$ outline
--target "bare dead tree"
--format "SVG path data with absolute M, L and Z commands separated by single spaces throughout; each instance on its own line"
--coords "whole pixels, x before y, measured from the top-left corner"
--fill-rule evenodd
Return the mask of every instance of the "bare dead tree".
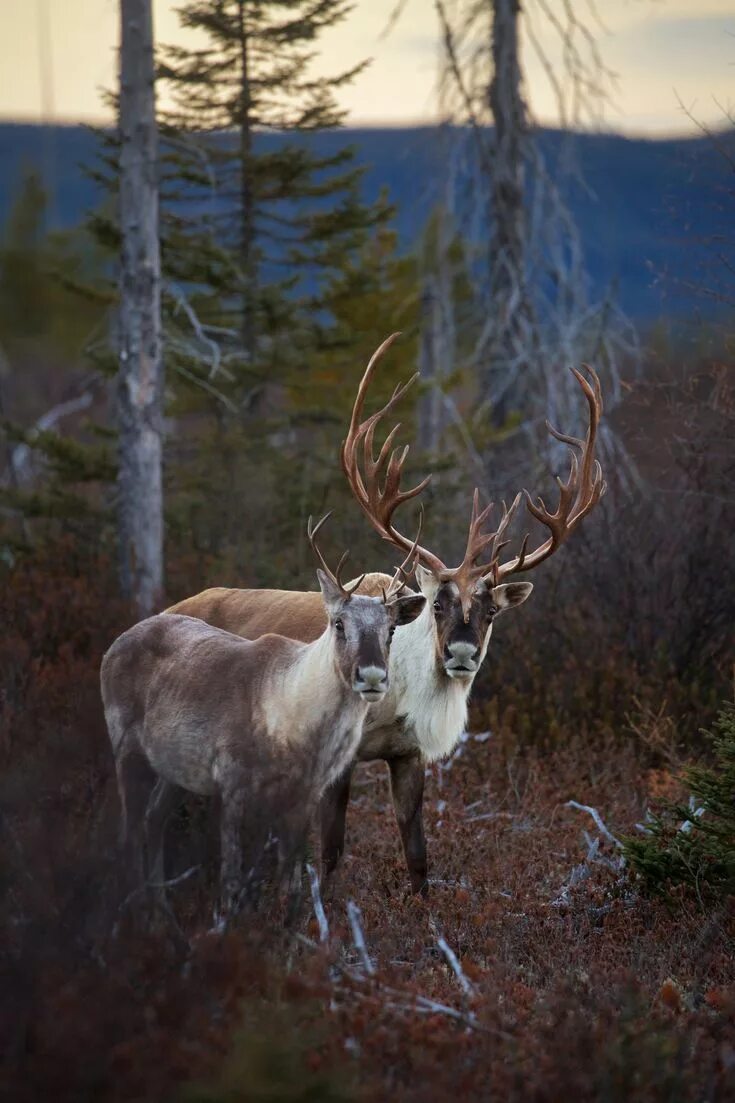
M 730 308 L 735 305 L 735 237 L 732 232 L 733 210 L 735 203 L 735 143 L 732 138 L 735 131 L 735 111 L 715 101 L 721 113 L 720 125 L 716 128 L 701 121 L 677 94 L 677 98 L 681 111 L 709 142 L 713 151 L 717 153 L 729 180 L 719 188 L 720 196 L 718 207 L 720 215 L 717 231 L 704 239 L 692 239 L 702 247 L 704 255 L 701 265 L 701 274 L 698 280 L 674 280 L 676 286 L 698 298 Z
M 418 415 L 418 444 L 424 451 L 435 452 L 439 435 L 439 419 L 441 415 L 439 396 L 439 382 L 437 378 L 441 373 L 442 367 L 438 357 L 438 311 L 439 307 L 435 277 L 429 272 L 424 278 L 421 292 L 420 317 L 419 372 L 427 388 L 420 401 Z
M 444 378 L 451 369 L 455 342 L 453 329 L 455 325 L 452 280 L 452 262 L 447 231 L 448 221 L 441 217 L 436 220 L 436 237 L 430 262 L 425 264 L 422 282 L 420 313 L 419 371 L 425 387 L 419 406 L 418 440 L 420 448 L 432 454 L 438 454 L 443 429 L 448 419 L 444 401 Z
M 460 440 L 474 484 L 487 491 L 485 466 L 476 441 L 451 392 L 451 379 L 458 356 L 457 331 L 464 331 L 473 311 L 473 302 L 458 303 L 457 284 L 465 278 L 466 259 L 457 236 L 453 212 L 439 203 L 426 230 L 420 259 L 421 287 L 418 368 L 423 388 L 418 410 L 418 445 L 434 458 L 439 458 L 446 447 L 448 429 Z M 434 486 L 444 477 L 435 473 Z
M 133 600 L 141 616 L 150 615 L 160 600 L 163 588 L 162 417 L 163 381 L 160 298 L 161 288 L 158 216 L 158 142 L 155 107 L 152 0 L 120 0 L 120 93 L 119 97 L 121 265 L 120 269 L 119 366 L 117 381 L 117 417 L 119 466 L 117 482 L 120 574 L 123 593 Z
M 472 327 L 469 353 L 456 346 L 453 367 L 478 380 L 481 400 L 475 407 L 475 418 L 486 422 L 489 407 L 496 425 L 505 423 L 510 412 L 520 416 L 515 435 L 538 436 L 545 416 L 566 421 L 572 412 L 574 394 L 566 367 L 590 359 L 604 371 L 607 404 L 613 407 L 620 391 L 619 376 L 622 362 L 638 359 L 635 333 L 608 293 L 599 302 L 591 297 L 581 240 L 565 195 L 565 183 L 583 185 L 575 157 L 572 130 L 585 124 L 598 124 L 614 79 L 601 58 L 594 34 L 579 17 L 573 0 L 557 6 L 544 0 L 486 0 L 435 0 L 443 46 L 439 107 L 454 145 L 443 161 L 446 167 L 443 206 L 472 248 L 468 274 L 481 310 Z M 555 97 L 562 126 L 569 132 L 551 144 L 542 144 L 524 93 L 520 43 L 539 58 Z M 627 462 L 607 427 L 600 449 L 611 465 L 625 472 Z M 552 65 L 542 43 L 556 35 L 563 61 L 561 67 Z M 552 470 L 560 459 L 560 450 L 552 444 L 547 459 Z M 520 477 L 512 468 L 500 472 L 504 480 Z M 496 477 L 499 471 L 497 452 L 492 460 Z M 595 19 L 593 3 L 586 10 Z

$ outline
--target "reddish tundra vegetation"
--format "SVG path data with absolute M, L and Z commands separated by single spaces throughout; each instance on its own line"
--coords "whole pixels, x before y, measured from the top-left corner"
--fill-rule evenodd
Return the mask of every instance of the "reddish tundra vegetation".
M 646 684 L 633 665 L 620 670 L 588 644 L 585 686 L 579 682 L 579 654 L 569 656 L 546 687 L 556 703 L 557 729 L 542 725 L 550 704 L 538 686 L 521 701 L 520 692 L 546 647 L 534 616 L 543 617 L 543 603 L 497 639 L 470 718 L 472 733 L 448 762 L 430 767 L 425 808 L 431 882 L 427 897 L 410 894 L 383 763 L 358 769 L 348 816 L 347 851 L 318 923 L 307 882 L 301 916 L 294 929 L 284 929 L 278 899 L 223 937 L 210 932 L 216 868 L 197 838 L 209 834 L 206 807 L 191 802 L 172 827 L 172 879 L 198 863 L 202 868 L 170 889 L 171 912 L 140 926 L 115 854 L 116 798 L 98 688 L 99 658 L 131 616 L 115 600 L 111 567 L 98 554 L 65 544 L 36 553 L 7 573 L 2 602 L 2 945 L 3 1098 L 15 1100 L 169 1100 L 482 1099 L 729 1100 L 735 1090 L 735 981 L 732 950 L 735 914 L 727 898 L 714 904 L 677 890 L 668 901 L 649 897 L 621 865 L 616 838 L 633 833 L 648 806 L 663 795 L 682 796 L 676 774 L 687 724 L 671 686 Z

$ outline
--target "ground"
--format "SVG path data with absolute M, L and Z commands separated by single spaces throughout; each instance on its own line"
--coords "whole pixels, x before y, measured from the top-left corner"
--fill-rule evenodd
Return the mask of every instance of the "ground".
M 115 839 L 117 804 L 98 688 L 99 658 L 125 622 L 126 611 L 105 600 L 82 570 L 55 577 L 55 559 L 17 576 L 0 596 L 4 633 L 0 639 L 0 769 L 2 892 L 0 899 L 0 1028 L 5 1059 L 0 1096 L 16 1103 L 28 1101 L 229 1100 L 487 1100 L 723 1101 L 735 1099 L 735 912 L 730 901 L 711 905 L 681 893 L 667 901 L 647 898 L 590 812 L 569 803 L 595 808 L 614 837 L 634 833 L 650 802 L 677 789 L 669 733 L 662 743 L 659 706 L 650 712 L 646 730 L 621 718 L 615 732 L 561 718 L 552 739 L 531 738 L 521 699 L 498 722 L 481 688 L 471 719 L 471 735 L 449 762 L 428 769 L 425 811 L 431 874 L 427 897 L 410 895 L 383 763 L 358 768 L 349 811 L 346 855 L 325 906 L 328 933 L 317 923 L 308 887 L 300 921 L 286 930 L 279 904 L 224 935 L 211 931 L 214 885 L 200 872 L 170 890 L 172 916 L 143 921 L 128 904 Z M 194 807 L 175 833 L 183 863 L 191 838 L 205 831 L 206 815 Z M 41 592 L 64 600 L 37 601 Z

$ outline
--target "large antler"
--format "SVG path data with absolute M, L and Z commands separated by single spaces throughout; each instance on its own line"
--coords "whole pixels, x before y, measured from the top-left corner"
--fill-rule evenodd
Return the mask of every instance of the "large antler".
M 353 494 L 369 521 L 382 537 L 403 550 L 409 549 L 409 558 L 422 563 L 443 581 L 457 582 L 465 614 L 469 609 L 474 583 L 488 571 L 488 564 L 477 565 L 477 560 L 492 546 L 491 561 L 495 561 L 498 552 L 504 545 L 502 538 L 520 501 L 520 493 L 508 510 L 503 503 L 503 516 L 495 533 L 483 534 L 482 529 L 492 510 L 492 504 L 481 511 L 479 507 L 479 490 L 475 491 L 466 551 L 461 565 L 451 569 L 435 554 L 418 543 L 421 530 L 413 543 L 393 525 L 393 515 L 398 506 L 420 494 L 430 481 L 430 474 L 413 488 L 403 491 L 400 485 L 409 446 L 393 447 L 401 423 L 391 429 L 377 457 L 373 449 L 375 432 L 381 420 L 396 404 L 418 377 L 418 372 L 406 383 L 397 387 L 388 403 L 373 415 L 361 421 L 367 391 L 379 359 L 400 334 L 394 333 L 383 342 L 370 359 L 357 392 L 347 437 L 341 448 L 341 463 Z
M 415 558 L 433 571 L 441 571 L 446 567 L 435 555 L 397 530 L 393 524 L 393 515 L 398 506 L 420 494 L 430 481 L 430 474 L 413 488 L 401 491 L 400 482 L 410 446 L 392 447 L 401 424 L 397 423 L 389 433 L 377 457 L 372 453 L 375 431 L 382 418 L 391 411 L 418 377 L 418 372 L 405 384 L 397 386 L 389 402 L 380 410 L 361 422 L 366 395 L 378 361 L 399 335 L 395 332 L 383 342 L 371 357 L 358 389 L 347 437 L 341 447 L 341 463 L 353 494 L 371 524 L 382 537 L 404 551 L 410 551 Z M 359 470 L 362 457 L 363 471 Z
M 580 452 L 580 459 L 572 450 L 569 475 L 565 483 L 559 478 L 559 502 L 555 512 L 551 514 L 540 497 L 535 504 L 527 491 L 519 492 L 509 507 L 503 502 L 501 519 L 495 532 L 484 533 L 483 528 L 493 509 L 493 503 L 480 510 L 479 491 L 475 490 L 465 555 L 458 567 L 450 568 L 436 555 L 402 534 L 393 524 L 393 515 L 398 506 L 421 493 L 431 479 L 429 475 L 412 489 L 401 490 L 400 483 L 409 447 L 393 448 L 400 423 L 392 428 L 376 458 L 373 451 L 374 435 L 379 422 L 391 410 L 417 378 L 417 373 L 406 383 L 397 387 L 388 403 L 380 411 L 361 421 L 367 391 L 379 359 L 400 334 L 394 333 L 383 342 L 370 359 L 357 392 L 347 437 L 341 448 L 341 463 L 353 494 L 371 524 L 382 537 L 404 551 L 426 566 L 443 582 L 454 581 L 458 586 L 465 616 L 468 612 L 475 583 L 481 579 L 495 583 L 516 573 L 533 569 L 556 551 L 597 503 L 605 489 L 600 465 L 594 454 L 598 426 L 603 409 L 600 382 L 593 369 L 585 364 L 591 383 L 576 369 L 572 370 L 584 393 L 589 407 L 589 426 L 584 440 L 562 434 L 547 422 L 547 428 L 555 438 Z M 522 493 L 532 516 L 549 529 L 551 535 L 530 554 L 527 550 L 529 534 L 524 535 L 518 555 L 501 565 L 498 555 L 508 543 L 505 535 L 521 501 Z
M 331 580 L 341 591 L 346 596 L 350 596 L 359 586 L 363 580 L 364 574 L 357 579 L 347 584 L 343 584 L 341 580 L 341 571 L 350 555 L 349 550 L 345 551 L 339 561 L 336 571 L 333 572 L 326 562 L 323 555 L 316 542 L 316 538 L 320 530 L 331 515 L 331 510 L 314 526 L 313 519 L 310 515 L 307 524 L 307 536 L 312 549 L 323 570 Z

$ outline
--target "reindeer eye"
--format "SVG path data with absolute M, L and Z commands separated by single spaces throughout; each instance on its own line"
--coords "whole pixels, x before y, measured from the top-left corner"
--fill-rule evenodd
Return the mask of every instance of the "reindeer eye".
M 442 607 L 439 601 L 435 601 L 433 604 L 433 607 L 436 612 L 440 612 L 442 611 Z
M 334 627 L 337 633 L 342 635 L 344 632 L 344 625 L 342 619 L 337 619 L 334 623 Z

